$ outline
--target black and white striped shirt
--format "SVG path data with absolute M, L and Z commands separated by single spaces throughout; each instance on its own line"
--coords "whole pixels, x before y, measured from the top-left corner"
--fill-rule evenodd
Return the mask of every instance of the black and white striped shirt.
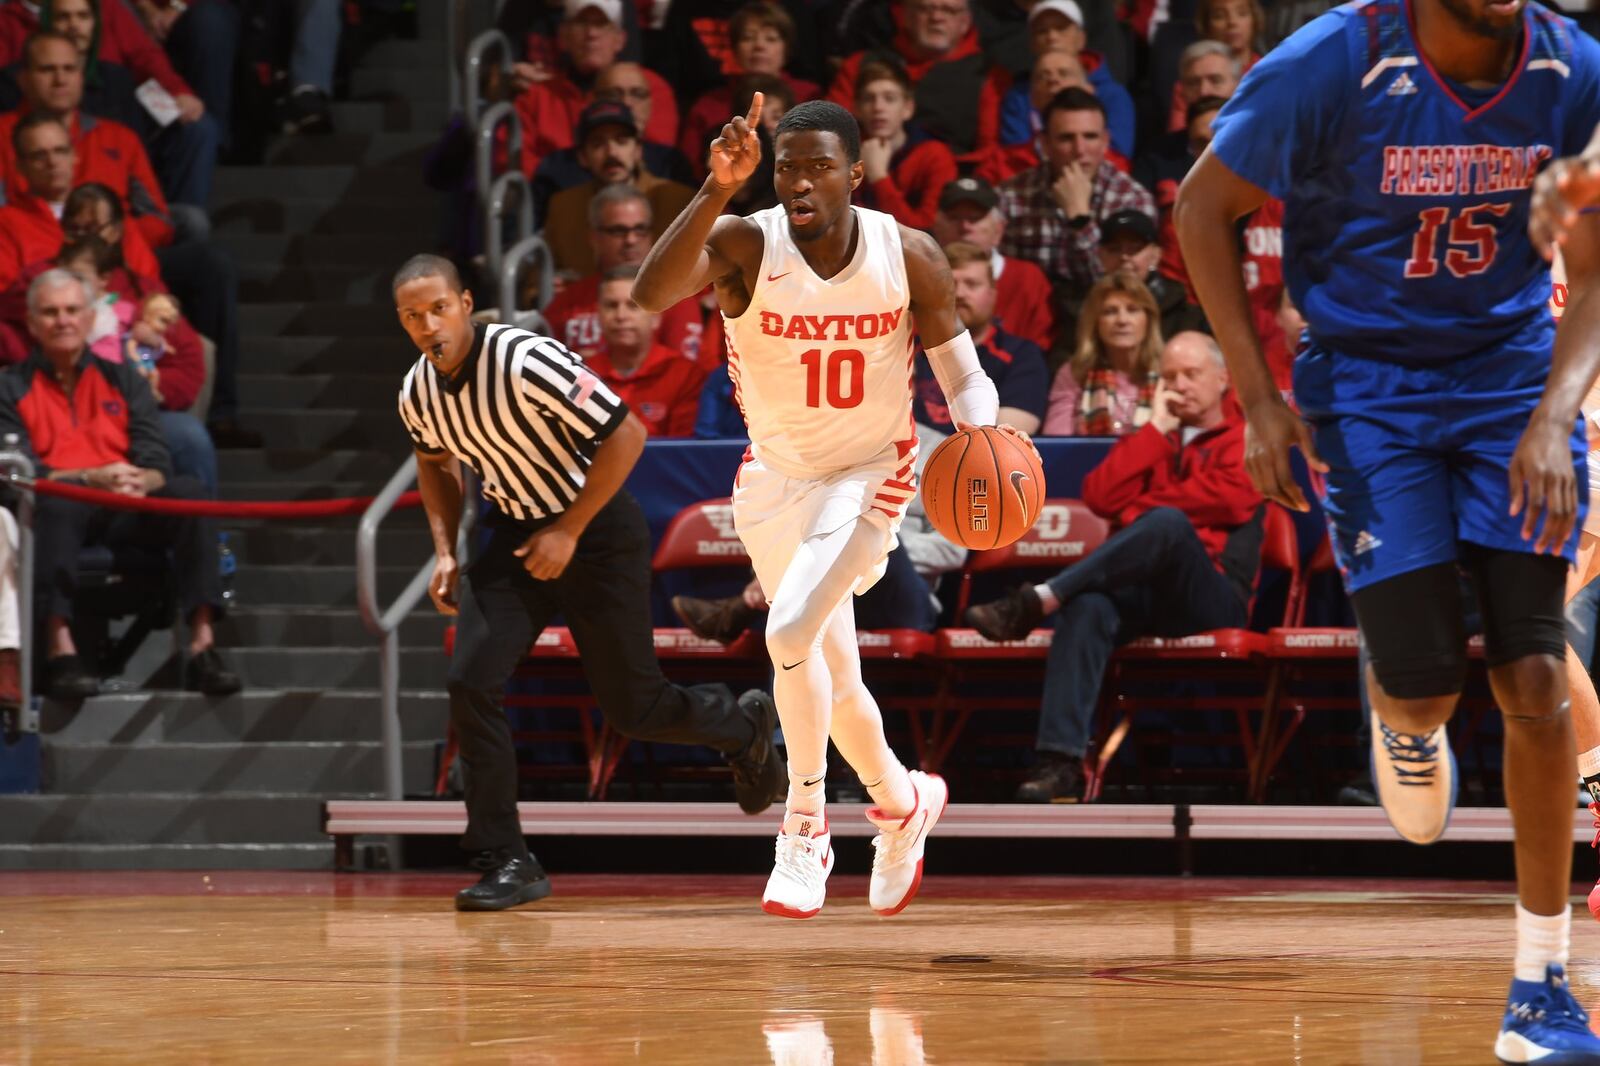
M 453 380 L 443 377 L 422 355 L 406 375 L 399 394 L 399 414 L 417 450 L 430 454 L 451 453 L 478 474 L 485 496 L 507 516 L 524 522 L 560 515 L 577 496 L 596 447 L 624 420 L 629 410 L 621 399 L 583 365 L 581 359 L 556 340 L 508 325 L 494 324 L 476 328 L 472 350 Z

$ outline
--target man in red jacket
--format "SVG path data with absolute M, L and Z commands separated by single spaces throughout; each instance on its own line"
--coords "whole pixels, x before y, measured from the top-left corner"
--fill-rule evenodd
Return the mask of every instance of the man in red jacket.
M 965 619 L 989 640 L 1019 640 L 1052 613 L 1055 632 L 1048 657 L 1036 747 L 1040 759 L 1015 796 L 1019 802 L 1074 801 L 1082 795 L 1082 761 L 1105 667 L 1116 647 L 1143 636 L 1180 637 L 1209 629 L 1246 626 L 1262 541 L 1262 498 L 1251 483 L 1244 466 L 1245 422 L 1230 394 L 1221 350 L 1210 336 L 1187 331 L 1170 340 L 1163 353 L 1161 381 L 1150 422 L 1136 434 L 1122 439 L 1082 483 L 1084 503 L 1120 528 L 1097 550 L 1043 584 L 1019 589 L 1001 600 L 969 608 Z
M 916 107 L 928 132 L 961 154 L 998 143 L 1001 99 L 1013 80 L 1009 73 L 989 63 L 980 48 L 969 0 L 908 0 L 894 12 L 900 26 L 892 44 L 915 87 Z M 868 52 L 858 52 L 844 59 L 825 97 L 848 109 L 854 104 L 859 70 Z
M 657 317 L 639 306 L 632 298 L 632 283 L 638 272 L 638 265 L 620 265 L 602 273 L 597 299 L 604 350 L 585 361 L 594 374 L 613 390 L 642 421 L 652 437 L 690 437 L 692 433 L 706 371 L 684 355 L 653 340 Z
M 26 99 L 21 109 L 0 116 L 0 170 L 8 197 L 19 190 L 17 163 L 11 144 L 11 129 L 23 114 L 39 111 L 60 119 L 71 134 L 76 157 L 74 185 L 97 181 L 115 190 L 122 199 L 126 213 L 153 249 L 171 244 L 174 233 L 170 210 L 145 150 L 135 131 L 117 122 L 88 115 L 80 110 L 84 90 L 83 61 L 70 37 L 46 30 L 29 38 L 18 83 Z

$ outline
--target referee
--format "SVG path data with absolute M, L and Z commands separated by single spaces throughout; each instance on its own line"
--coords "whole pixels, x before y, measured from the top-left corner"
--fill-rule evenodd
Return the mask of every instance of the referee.
M 771 741 L 777 719 L 771 698 L 755 689 L 736 700 L 727 685 L 675 686 L 666 680 L 654 655 L 649 601 L 650 541 L 641 509 L 622 487 L 648 435 L 637 417 L 561 343 L 509 325 L 472 325 L 472 299 L 448 259 L 419 254 L 403 264 L 391 283 L 400 322 L 422 355 L 407 373 L 399 395 L 399 413 L 414 444 L 419 485 L 437 558 L 429 593 L 440 612 L 460 619 L 447 688 L 463 766 L 468 824 L 462 844 L 484 876 L 456 895 L 457 910 L 501 910 L 548 896 L 550 883 L 523 839 L 517 809 L 517 766 L 511 731 L 501 706 L 505 683 L 554 614 L 564 615 L 580 651 L 585 676 L 608 723 L 625 736 L 649 741 L 707 745 L 720 751 L 732 766 L 738 801 L 747 814 L 765 810 L 785 778 Z M 455 554 L 463 494 L 459 462 L 476 472 L 491 507 L 469 566 L 461 572 Z

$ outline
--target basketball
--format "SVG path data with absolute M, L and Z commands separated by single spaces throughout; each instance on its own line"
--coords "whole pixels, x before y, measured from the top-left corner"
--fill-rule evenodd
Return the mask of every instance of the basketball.
M 1038 457 L 1022 440 L 988 426 L 953 434 L 937 446 L 927 460 L 921 479 L 922 502 L 930 522 L 946 539 L 971 550 L 987 550 L 1007 546 L 1021 537 L 1034 523 L 1046 498 L 1045 481 Z

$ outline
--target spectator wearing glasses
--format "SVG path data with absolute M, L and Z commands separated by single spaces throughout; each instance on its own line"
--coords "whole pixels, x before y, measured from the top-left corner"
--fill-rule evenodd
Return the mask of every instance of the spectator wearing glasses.
M 597 267 L 596 272 L 566 284 L 544 312 L 551 335 L 587 361 L 605 350 L 600 318 L 599 291 L 603 274 L 616 268 L 640 265 L 653 245 L 655 229 L 649 200 L 632 185 L 616 185 L 603 188 L 588 205 L 590 244 Z M 690 297 L 661 314 L 654 335 L 655 342 L 675 352 L 691 363 L 699 363 L 702 351 L 703 316 L 698 298 Z
M 585 274 L 595 272 L 596 264 L 586 225 L 589 204 L 604 187 L 627 184 L 635 187 L 650 203 L 654 220 L 652 237 L 659 237 L 666 226 L 691 200 L 694 192 L 687 186 L 656 177 L 643 170 L 642 145 L 633 113 L 624 105 L 601 100 L 585 108 L 577 126 L 578 158 L 591 179 L 581 185 L 566 189 L 552 197 L 544 234 L 559 269 Z
M 200 498 L 204 491 L 191 480 L 173 477 L 149 388 L 131 366 L 107 363 L 89 353 L 86 343 L 89 298 L 82 280 L 64 270 L 51 269 L 32 281 L 27 295 L 29 327 L 37 346 L 26 362 L 0 375 L 0 433 L 15 433 L 34 462 L 37 477 L 72 482 L 133 497 Z M 238 691 L 242 684 L 215 649 L 213 625 L 222 608 L 218 568 L 218 541 L 213 520 L 110 509 L 59 497 L 43 496 L 35 504 L 35 607 L 46 658 L 41 689 L 57 699 L 82 699 L 97 692 L 97 679 L 78 657 L 71 627 L 79 555 L 83 546 L 131 544 L 172 551 L 181 610 L 189 625 L 184 687 L 220 696 Z

